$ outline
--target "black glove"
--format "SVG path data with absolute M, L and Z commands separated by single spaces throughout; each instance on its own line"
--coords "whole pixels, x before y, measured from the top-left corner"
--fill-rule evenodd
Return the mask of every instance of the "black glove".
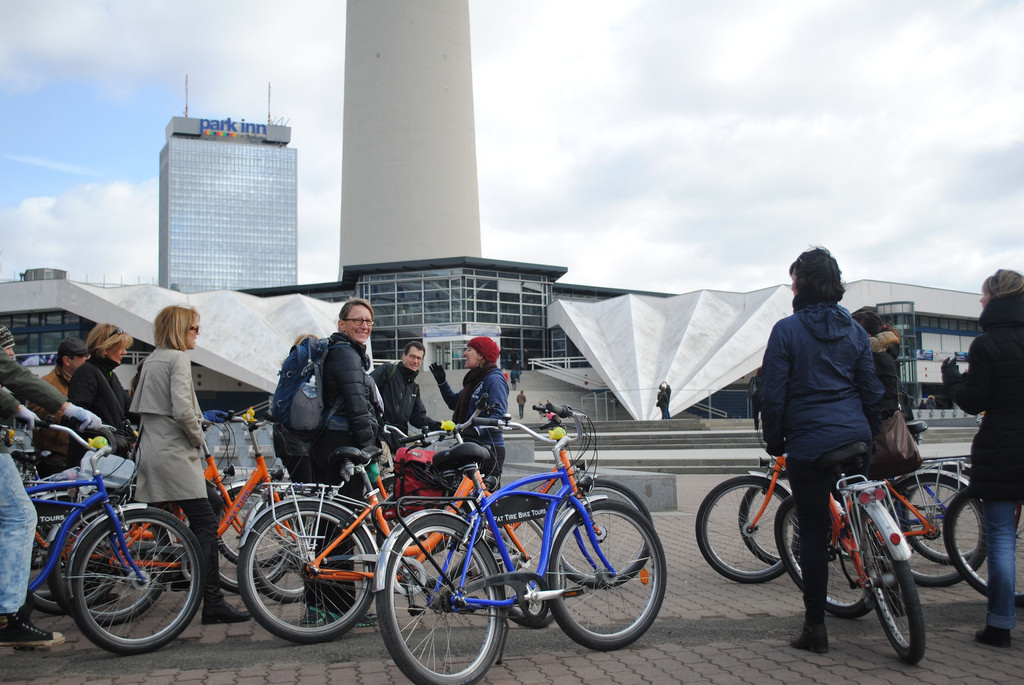
M 950 380 L 959 376 L 960 374 L 958 367 L 956 363 L 955 357 L 949 357 L 944 360 L 941 365 L 941 374 L 944 382 Z
M 446 381 L 446 375 L 443 366 L 437 363 L 432 363 L 429 367 L 430 372 L 433 376 L 437 384 L 440 385 Z
M 785 453 L 784 442 L 779 444 L 768 444 L 766 447 L 766 451 L 770 456 L 775 457 L 783 455 Z
M 433 421 L 423 427 L 423 430 L 428 431 L 437 431 L 441 429 L 442 425 L 440 421 Z

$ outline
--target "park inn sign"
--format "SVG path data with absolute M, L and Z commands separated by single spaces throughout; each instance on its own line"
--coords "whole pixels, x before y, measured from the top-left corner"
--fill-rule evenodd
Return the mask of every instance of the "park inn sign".
M 267 133 L 267 125 L 245 122 L 245 120 L 233 121 L 230 117 L 222 120 L 200 119 L 201 134 L 205 136 L 218 137 L 261 136 L 265 137 Z

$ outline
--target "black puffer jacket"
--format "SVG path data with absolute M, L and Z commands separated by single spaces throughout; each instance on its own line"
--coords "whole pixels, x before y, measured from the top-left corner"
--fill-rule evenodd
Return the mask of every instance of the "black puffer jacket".
M 323 367 L 324 405 L 326 409 L 338 402 L 338 409 L 328 423 L 325 438 L 329 438 L 336 444 L 349 444 L 363 449 L 378 444 L 380 432 L 376 407 L 376 389 L 373 381 L 366 372 L 369 367 L 369 359 L 366 355 L 365 346 L 352 340 L 339 331 L 329 338 L 329 347 Z M 338 440 L 345 433 L 351 440 Z
M 943 366 L 943 381 L 950 398 L 964 411 L 973 414 L 985 413 L 981 426 L 972 443 L 970 493 L 976 497 L 998 500 L 1015 500 L 1024 498 L 1024 296 L 991 299 L 978 320 L 984 332 L 973 341 L 969 349 L 969 372 L 961 374 L 954 365 Z
M 400 364 L 379 364 L 371 374 L 380 392 L 384 405 L 385 419 L 387 423 L 397 427 L 406 432 L 409 424 L 422 429 L 435 422 L 427 414 L 421 398 L 421 392 L 416 380 L 418 373 Z
M 89 358 L 72 376 L 68 390 L 68 399 L 73 403 L 98 415 L 103 423 L 120 428 L 129 414 L 130 398 L 113 370 L 119 365 L 108 357 L 94 357 Z

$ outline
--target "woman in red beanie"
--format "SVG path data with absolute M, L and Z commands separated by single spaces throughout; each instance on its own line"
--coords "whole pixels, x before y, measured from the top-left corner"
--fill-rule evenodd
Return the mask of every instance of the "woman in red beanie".
M 509 389 L 508 382 L 497 364 L 500 354 L 499 346 L 490 338 L 481 336 L 469 340 L 464 354 L 466 373 L 461 391 L 455 392 L 446 379 L 444 368 L 438 363 L 431 364 L 430 370 L 436 381 L 446 405 L 453 410 L 453 420 L 457 423 L 464 422 L 475 410 L 481 396 L 487 393 L 487 403 L 495 408 L 491 411 L 480 415 L 499 419 L 506 414 Z M 505 457 L 505 451 L 502 431 L 477 428 L 477 436 L 464 436 L 467 441 L 475 442 L 488 448 L 493 457 L 493 462 L 481 464 L 481 472 L 485 475 L 492 474 L 500 478 Z

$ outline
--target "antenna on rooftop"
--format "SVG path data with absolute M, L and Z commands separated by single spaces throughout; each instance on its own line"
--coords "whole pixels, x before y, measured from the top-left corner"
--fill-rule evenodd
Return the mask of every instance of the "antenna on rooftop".
M 187 119 L 188 115 L 188 74 L 186 74 L 185 81 L 185 106 L 184 115 Z
M 271 109 L 270 105 L 271 95 L 271 84 L 272 83 L 268 82 L 268 125 L 272 124 L 271 123 Z

